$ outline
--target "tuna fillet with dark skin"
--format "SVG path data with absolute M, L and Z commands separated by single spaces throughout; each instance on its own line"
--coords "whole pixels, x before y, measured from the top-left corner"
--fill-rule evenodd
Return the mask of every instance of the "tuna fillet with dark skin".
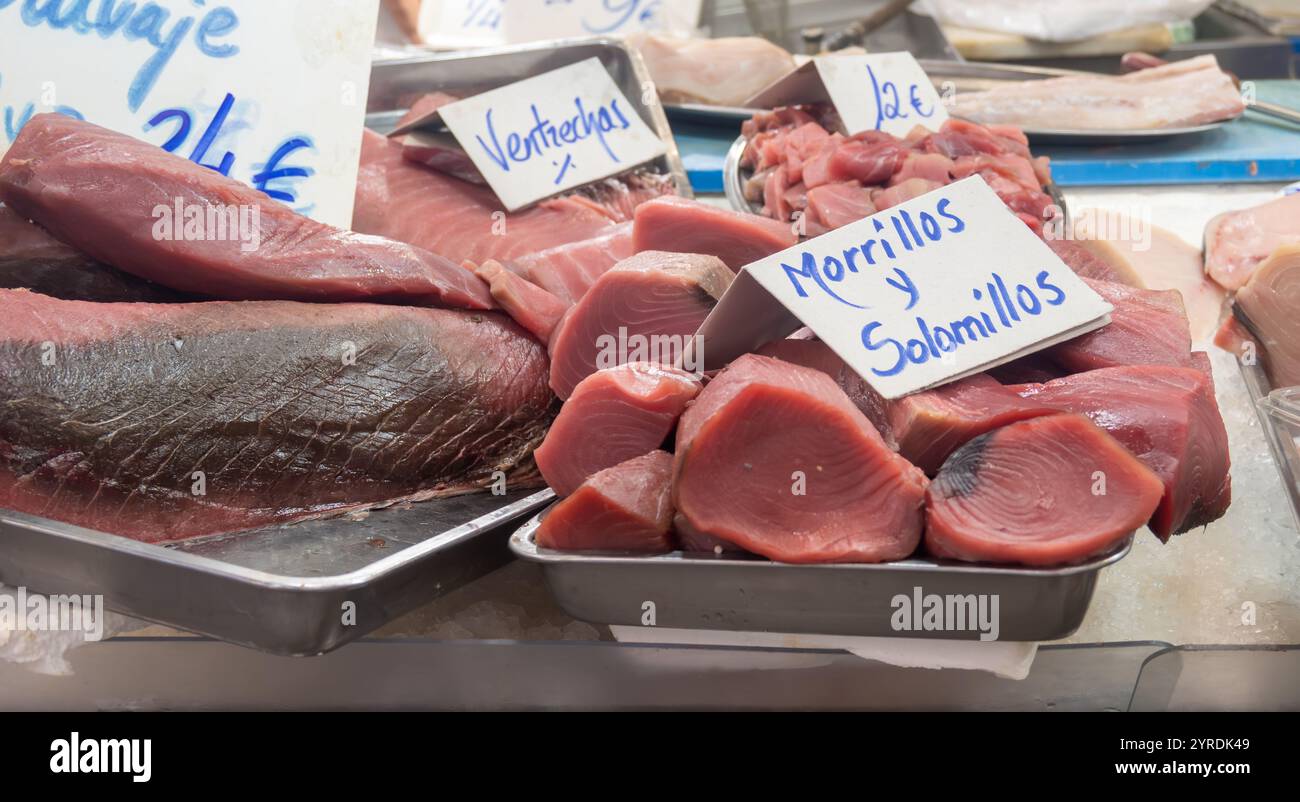
M 0 507 L 152 542 L 244 529 L 409 499 L 456 494 L 487 486 L 501 470 L 511 488 L 541 484 L 530 454 L 542 439 L 555 411 L 544 348 L 501 314 L 366 304 L 317 305 L 288 302 L 109 304 L 64 301 L 20 290 L 0 294 Z

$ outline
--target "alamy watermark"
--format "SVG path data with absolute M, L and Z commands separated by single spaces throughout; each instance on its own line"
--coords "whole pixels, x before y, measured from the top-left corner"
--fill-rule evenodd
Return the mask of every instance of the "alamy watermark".
M 171 205 L 161 204 L 155 205 L 152 211 L 154 222 L 151 234 L 156 241 L 238 241 L 243 252 L 254 252 L 261 246 L 260 206 L 256 204 L 229 204 L 189 203 L 178 196 Z
M 628 332 L 626 327 L 620 326 L 616 334 L 602 334 L 596 338 L 597 355 L 596 366 L 598 370 L 610 368 L 633 362 L 647 362 L 673 366 L 698 376 L 703 376 L 703 350 L 702 339 L 697 335 L 655 334 L 647 335 Z
M 1000 628 L 999 606 L 1000 600 L 998 594 L 925 594 L 921 586 L 914 586 L 911 595 L 897 594 L 891 600 L 890 606 L 895 611 L 891 616 L 891 629 L 900 632 L 978 632 L 980 641 L 994 641 L 998 639 Z
M 104 626 L 103 597 L 98 595 L 40 594 L 29 594 L 25 587 L 20 587 L 11 592 L 0 592 L 0 631 L 25 631 L 40 632 L 63 631 L 80 631 L 88 642 L 102 639 Z

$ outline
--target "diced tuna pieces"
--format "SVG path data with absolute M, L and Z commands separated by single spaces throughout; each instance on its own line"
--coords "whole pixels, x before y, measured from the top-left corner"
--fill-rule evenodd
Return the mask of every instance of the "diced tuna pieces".
M 480 309 L 493 307 L 486 285 L 470 272 L 440 256 L 400 242 L 348 232 L 306 218 L 248 186 L 146 142 L 65 115 L 52 113 L 33 116 L 0 162 L 0 199 L 62 240 L 104 263 L 179 291 L 232 300 L 285 299 L 311 301 L 371 300 Z M 191 232 L 193 219 L 203 217 L 201 231 Z
M 655 450 L 605 469 L 592 476 L 571 495 L 555 504 L 545 515 L 534 535 L 539 547 L 561 550 L 599 550 L 656 553 L 671 551 L 673 510 L 670 491 L 673 459 L 667 452 Z
M 1057 414 L 1014 423 L 973 439 L 950 456 L 927 491 L 925 547 L 935 557 L 973 562 L 1008 563 L 1036 566 L 1075 564 L 1110 551 L 1153 516 L 1165 488 L 1160 479 L 1111 436 L 1081 415 Z
M 834 181 L 856 180 L 865 186 L 882 184 L 902 166 L 908 153 L 893 136 L 873 131 L 869 131 L 854 135 L 836 146 L 830 160 L 830 179 Z
M 600 277 L 591 288 L 566 314 L 550 339 L 551 386 L 561 398 L 568 398 L 581 380 L 600 369 L 634 361 L 648 361 L 671 365 L 681 359 L 689 342 L 735 276 L 716 256 L 645 251 L 623 260 Z
M 941 154 L 933 153 L 912 152 L 907 155 L 901 167 L 888 181 L 891 186 L 912 178 L 919 178 L 943 184 L 947 184 L 953 180 L 952 174 L 955 167 L 954 161 Z
M 570 304 L 581 298 L 597 278 L 619 261 L 633 255 L 633 224 L 627 221 L 593 238 L 557 246 L 516 260 L 514 264 L 525 277 Z
M 1145 290 L 1107 282 L 1084 279 L 1086 283 L 1115 307 L 1108 325 L 1053 347 L 1050 352 L 1053 359 L 1071 373 L 1124 365 L 1166 365 L 1191 367 L 1191 336 L 1181 294 L 1175 290 L 1161 291 Z
M 929 390 L 917 393 L 889 402 L 888 415 L 891 430 L 899 445 L 899 454 L 931 476 L 935 475 L 951 453 L 975 437 L 1014 422 L 1057 412 L 1053 407 L 1022 398 L 985 374 L 979 374 Z
M 509 316 L 534 335 L 543 343 L 547 343 L 555 327 L 570 305 L 493 260 L 489 260 L 474 269 L 474 273 L 488 284 L 492 297 Z
M 714 379 L 682 416 L 676 439 L 674 504 L 693 530 L 718 538 L 774 560 L 796 563 L 839 562 L 879 562 L 905 558 L 915 550 L 921 535 L 923 497 L 927 481 L 922 473 L 888 448 L 874 428 L 829 376 L 817 370 L 754 354 L 739 357 Z
M 637 362 L 597 371 L 579 383 L 561 411 L 543 443 L 535 453 L 536 463 L 548 484 L 559 496 L 569 495 L 589 477 L 599 471 L 662 446 L 687 405 L 699 392 L 702 383 L 695 376 L 679 369 L 641 362 Z
M 814 221 L 831 230 L 853 223 L 876 212 L 876 208 L 871 199 L 871 191 L 855 183 L 848 182 L 822 185 L 809 190 L 807 194 L 808 213 Z
M 788 225 L 757 215 L 720 208 L 697 201 L 667 196 L 642 204 L 635 212 L 633 236 L 634 250 L 638 252 L 652 250 L 715 255 L 735 272 L 746 265 L 794 245 L 798 240 Z
M 879 189 L 872 192 L 871 198 L 878 210 L 884 210 L 900 204 L 944 186 L 937 182 L 919 178 L 912 178 L 885 189 Z
M 1113 436 L 1159 476 L 1164 485 L 1164 494 L 1149 525 L 1161 541 L 1221 518 L 1231 501 L 1230 461 L 1227 434 L 1217 406 L 1211 379 L 1199 369 L 1156 366 L 1104 368 L 1021 389 L 1021 394 L 1033 402 L 1084 415 Z

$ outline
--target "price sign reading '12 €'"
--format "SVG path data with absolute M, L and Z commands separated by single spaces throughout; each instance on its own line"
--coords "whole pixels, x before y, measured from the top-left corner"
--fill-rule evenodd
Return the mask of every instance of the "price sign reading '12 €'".
M 593 58 L 443 106 L 439 115 L 508 210 L 512 211 L 563 191 L 625 171 L 665 154 L 667 146 L 652 132 L 617 86 L 598 59 Z
M 891 399 L 962 378 L 1107 324 L 1112 307 L 1072 272 L 1024 223 L 1011 213 L 980 176 L 971 176 L 746 266 L 700 330 L 706 370 L 806 324 L 884 397 Z

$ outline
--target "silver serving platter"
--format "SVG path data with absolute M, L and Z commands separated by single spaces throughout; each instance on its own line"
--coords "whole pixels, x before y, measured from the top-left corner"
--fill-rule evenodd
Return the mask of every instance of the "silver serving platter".
M 381 133 L 389 132 L 417 97 L 438 90 L 461 96 L 468 96 L 594 57 L 600 60 L 634 109 L 667 146 L 666 153 L 648 164 L 657 172 L 671 176 L 679 195 L 690 198 L 693 194 L 662 105 L 654 94 L 650 103 L 645 102 L 643 87 L 650 84 L 649 74 L 639 54 L 616 39 L 587 38 L 445 53 L 430 52 L 376 63 L 372 66 L 370 89 L 367 101 L 367 124 Z
M 924 59 L 919 62 L 938 89 L 948 82 L 958 92 L 982 91 L 1009 83 L 1069 76 L 1090 75 L 1087 72 L 986 62 L 960 62 Z M 1115 130 L 1060 128 L 1020 127 L 1033 144 L 1083 145 L 1136 144 L 1154 142 L 1170 138 L 1212 131 L 1237 118 L 1233 117 L 1200 125 L 1157 129 L 1123 129 Z
M 926 594 L 997 595 L 999 607 L 999 641 L 1041 641 L 1065 638 L 1077 629 L 1086 615 L 1100 570 L 1121 560 L 1131 549 L 1132 535 L 1111 553 L 1079 565 L 1044 569 L 961 563 L 920 558 L 881 564 L 792 565 L 755 558 L 675 552 L 649 556 L 594 552 L 564 552 L 539 548 L 533 537 L 544 513 L 535 516 L 509 538 L 515 556 L 540 565 L 556 603 L 575 618 L 607 625 L 642 626 L 646 602 L 654 603 L 655 627 L 855 636 L 976 639 L 979 632 L 895 630 L 891 624 L 896 594 L 911 598 L 918 587 Z

